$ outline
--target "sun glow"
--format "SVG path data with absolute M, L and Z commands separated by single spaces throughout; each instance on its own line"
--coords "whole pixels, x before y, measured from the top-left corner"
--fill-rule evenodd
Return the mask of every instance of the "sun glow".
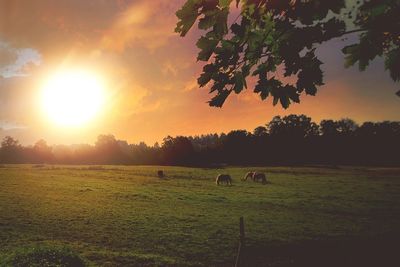
M 95 74 L 87 71 L 79 70 L 74 70 L 70 71 L 64 71 L 58 72 L 53 75 L 47 80 L 42 89 L 42 106 L 45 113 L 51 120 L 53 122 L 62 126 L 81 126 L 93 119 L 100 112 L 105 100 L 105 92 L 103 84 Z

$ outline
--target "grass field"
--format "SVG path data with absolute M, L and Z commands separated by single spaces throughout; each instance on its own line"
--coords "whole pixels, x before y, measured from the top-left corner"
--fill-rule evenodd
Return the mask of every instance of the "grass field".
M 246 172 L 253 169 L 236 167 L 219 169 L 143 166 L 53 166 L 5 165 L 0 167 L 0 258 L 5 259 L 15 250 L 37 245 L 66 246 L 80 254 L 89 265 L 114 266 L 232 266 L 237 252 L 239 216 L 244 216 L 249 253 L 248 260 L 251 266 L 289 266 L 301 261 L 300 248 L 302 256 L 314 253 L 324 253 L 322 248 L 327 248 L 347 246 L 352 249 L 359 244 L 386 244 L 389 239 L 396 244 L 400 231 L 400 169 L 386 168 L 325 168 L 309 167 L 295 168 L 283 167 L 253 168 L 265 172 L 272 184 L 264 185 L 257 183 L 240 181 Z M 214 180 L 217 173 L 229 173 L 233 178 L 233 186 L 216 186 Z M 165 179 L 156 178 L 156 170 L 162 168 L 167 175 Z M 392 248 L 392 242 L 384 250 Z

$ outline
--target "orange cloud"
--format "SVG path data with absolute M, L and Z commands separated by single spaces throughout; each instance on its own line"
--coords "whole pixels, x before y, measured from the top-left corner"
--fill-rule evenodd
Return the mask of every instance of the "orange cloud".
M 133 43 L 137 43 L 138 42 L 151 49 L 154 49 L 163 45 L 167 42 L 168 38 L 175 35 L 173 29 L 176 22 L 174 11 L 178 6 L 177 4 L 171 4 L 171 1 L 143 1 L 145 0 L 136 2 L 131 5 L 123 12 L 117 16 L 117 18 L 110 28 L 106 30 L 102 40 L 102 47 L 108 49 L 112 49 L 116 51 L 121 52 L 128 48 Z

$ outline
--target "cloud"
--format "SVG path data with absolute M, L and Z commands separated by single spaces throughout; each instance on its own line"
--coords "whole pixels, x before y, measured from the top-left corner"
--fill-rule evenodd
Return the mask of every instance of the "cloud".
M 0 43 L 0 70 L 4 69 L 3 68 L 8 66 L 12 64 L 17 60 L 18 56 L 17 52 L 15 49 L 11 49 L 9 46 L 4 43 Z
M 102 43 L 103 47 L 121 52 L 127 49 L 131 48 L 132 44 L 140 44 L 152 50 L 157 48 L 166 44 L 169 38 L 176 35 L 173 31 L 176 19 L 174 14 L 182 1 L 147 1 L 143 0 L 132 3 L 124 12 L 118 14 L 117 18 L 110 28 L 107 29 L 102 39 Z
M 7 43 L 0 43 L 0 76 L 5 77 L 22 76 L 27 75 L 33 71 L 33 69 L 40 65 L 41 57 L 39 53 L 35 50 L 28 48 L 18 49 L 10 47 Z

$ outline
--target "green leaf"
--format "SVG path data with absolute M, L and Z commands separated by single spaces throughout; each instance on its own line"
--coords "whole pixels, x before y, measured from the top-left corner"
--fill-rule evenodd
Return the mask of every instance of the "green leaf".
M 229 6 L 232 1 L 233 0 L 219 0 L 219 6 L 222 7 L 229 7 Z
M 210 106 L 217 107 L 222 107 L 225 101 L 231 92 L 232 91 L 228 90 L 224 89 L 226 90 L 219 91 L 217 95 L 215 96 L 208 102 Z
M 188 0 L 182 7 L 181 9 L 176 12 L 176 16 L 177 16 L 179 20 L 175 29 L 175 32 L 180 33 L 180 36 L 184 37 L 191 28 L 195 22 L 199 14 L 198 13 L 199 4 L 200 0 Z
M 384 14 L 386 11 L 388 7 L 386 3 L 381 3 L 374 7 L 370 10 L 370 15 L 373 17 L 379 16 Z
M 391 50 L 390 52 L 386 54 L 385 61 L 385 69 L 388 70 L 389 70 L 391 78 L 394 80 L 392 81 L 400 81 L 400 49 L 394 49 L 396 50 Z
M 243 76 L 246 77 L 250 74 L 251 65 L 245 64 L 247 65 L 243 65 L 242 70 Z
M 261 79 L 261 77 L 265 77 L 266 75 L 268 66 L 267 63 L 263 63 L 258 65 L 256 70 L 252 73 L 253 76 L 258 75 L 259 75 Z
M 273 101 L 273 106 L 276 106 L 277 102 L 278 104 L 279 98 L 278 96 L 274 96 Z
M 239 93 L 243 90 L 244 84 L 244 78 L 242 74 L 242 72 L 236 72 L 234 77 L 235 83 L 233 89 L 237 95 Z
M 205 72 L 200 75 L 200 76 L 197 80 L 197 82 L 201 88 L 202 87 L 204 86 L 211 80 L 212 74 L 212 73 Z
M 272 93 L 275 97 L 275 92 L 278 92 L 282 87 L 282 83 L 273 77 L 274 78 L 272 78 L 268 80 L 265 78 L 260 78 L 260 79 L 255 87 L 254 91 L 255 93 L 259 93 L 262 100 L 264 100 Z
M 287 95 L 285 94 L 284 94 L 280 96 L 280 102 L 283 108 L 286 109 L 289 107 L 290 103 L 290 101 Z
M 234 34 L 240 38 L 238 39 L 240 39 L 244 38 L 246 29 L 247 28 L 243 27 L 243 23 L 242 25 L 240 25 L 236 23 L 232 24 L 230 28 L 233 34 Z
M 226 34 L 227 34 L 228 30 L 227 21 L 229 12 L 229 7 L 221 9 L 216 16 L 216 22 L 213 27 L 213 30 L 217 36 L 222 36 Z
M 289 99 L 296 103 L 300 103 L 300 99 L 299 96 L 300 96 L 295 87 L 290 85 L 286 85 L 285 87 L 287 95 L 288 95 Z
M 317 92 L 317 89 L 315 85 L 311 85 L 305 88 L 306 94 L 310 95 L 315 96 Z
M 218 11 L 217 9 L 215 10 L 213 10 L 206 13 L 204 17 L 199 20 L 198 28 L 201 29 L 206 30 L 214 26 L 217 21 L 217 17 Z
M 198 55 L 197 59 L 201 61 L 208 61 L 212 54 L 214 50 L 218 43 L 218 40 L 206 38 L 207 37 L 201 37 L 197 42 L 196 44 L 198 48 L 202 49 L 201 50 Z
M 208 64 L 203 67 L 203 72 L 197 80 L 198 83 L 200 87 L 202 87 L 206 85 L 211 79 L 216 69 L 214 65 L 212 64 Z

